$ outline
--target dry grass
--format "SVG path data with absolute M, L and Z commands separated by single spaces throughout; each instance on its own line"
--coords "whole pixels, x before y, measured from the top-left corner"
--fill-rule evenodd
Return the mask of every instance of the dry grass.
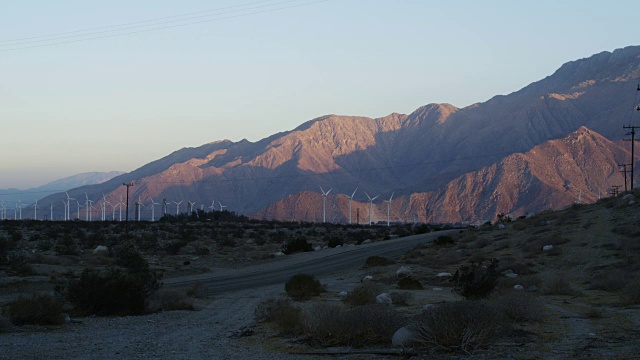
M 257 321 L 270 323 L 273 324 L 277 332 L 282 335 L 297 335 L 303 333 L 302 312 L 301 308 L 293 304 L 289 299 L 279 298 L 272 298 L 261 303 L 255 310 L 254 315 Z
M 59 299 L 55 299 L 51 296 L 46 294 L 35 294 L 29 297 L 21 296 L 16 300 L 11 302 L 4 307 L 3 312 L 10 320 L 15 325 L 56 325 L 64 323 L 63 304 Z
M 371 282 L 367 282 L 353 290 L 345 297 L 343 301 L 347 304 L 352 307 L 362 306 L 376 303 L 376 296 L 384 292 L 385 288 L 382 284 Z
M 516 322 L 540 322 L 544 317 L 544 308 L 541 301 L 539 299 L 532 295 L 523 291 L 518 291 L 512 290 L 501 294 L 493 296 L 490 300 L 496 307 L 502 311 L 511 319 Z
M 147 310 L 153 312 L 158 311 L 193 310 L 194 310 L 194 299 L 186 294 L 185 292 L 169 289 L 162 289 L 158 291 L 150 298 Z

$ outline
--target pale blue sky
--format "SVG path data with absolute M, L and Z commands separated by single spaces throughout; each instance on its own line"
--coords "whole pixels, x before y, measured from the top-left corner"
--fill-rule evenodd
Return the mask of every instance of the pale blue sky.
M 333 0 L 247 16 L 251 12 L 315 2 L 311 0 L 238 1 L 224 0 L 145 0 L 77 1 L 21 0 L 0 4 L 0 117 L 3 154 L 0 158 L 0 187 L 26 188 L 80 172 L 117 170 L 130 171 L 183 147 L 192 147 L 222 139 L 255 141 L 280 131 L 291 130 L 305 121 L 329 113 L 378 117 L 394 112 L 407 113 L 431 102 L 447 102 L 460 107 L 487 100 L 494 95 L 510 93 L 553 73 L 562 63 L 638 43 L 640 7 L 638 1 L 503 1 Z M 18 50 L 11 49 L 46 44 L 41 38 L 13 42 L 9 40 L 129 23 L 250 3 L 254 3 L 229 14 L 243 16 L 162 30 Z M 81 36 L 56 41 L 84 40 Z M 201 17 L 187 22 L 211 19 Z

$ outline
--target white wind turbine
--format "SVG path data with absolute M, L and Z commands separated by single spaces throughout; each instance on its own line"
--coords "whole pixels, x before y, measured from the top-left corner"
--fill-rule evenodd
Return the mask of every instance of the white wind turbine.
M 384 200 L 384 202 L 387 202 L 387 226 L 390 226 L 390 206 L 394 193 L 393 191 L 389 199 L 390 200 Z
M 111 205 L 106 199 L 105 195 L 103 193 L 103 201 L 101 205 L 101 220 L 104 221 L 106 220 L 106 206 L 107 204 Z
M 189 214 L 193 213 L 193 207 L 195 204 L 195 202 L 188 201 L 189 206 L 190 210 L 189 209 Z
M 64 221 L 67 221 L 67 207 L 66 203 L 67 204 L 64 200 L 64 199 L 62 200 L 64 207 Z
M 122 198 L 122 196 L 121 194 L 121 198 L 119 203 L 117 204 L 119 208 L 119 221 L 122 221 L 122 206 L 125 205 Z
M 379 197 L 379 195 L 376 196 L 372 198 L 365 192 L 365 194 L 368 198 L 370 203 L 369 214 L 369 225 L 373 224 L 372 223 L 372 204 L 375 199 Z
M 51 203 L 50 206 L 50 221 L 51 221 L 55 220 L 53 218 L 53 203 Z
M 22 212 L 21 214 L 22 206 L 23 205 L 21 201 L 22 200 L 18 200 L 18 209 L 19 219 L 22 220 Z
M 357 186 L 356 188 L 352 194 L 350 195 L 352 196 L 347 196 L 348 200 L 349 216 L 349 224 L 352 224 L 352 203 L 351 205 L 354 196 L 357 190 Z
M 38 210 L 37 200 L 36 200 L 33 206 L 34 206 L 34 220 L 37 220 L 37 208 Z
M 140 196 L 139 195 L 138 202 L 136 203 L 137 209 L 137 221 L 140 221 L 141 219 L 141 207 L 145 206 L 142 204 Z
M 17 220 L 17 209 L 18 205 L 19 204 L 15 203 L 14 208 L 14 220 Z
M 82 219 L 80 217 L 80 209 L 85 206 L 80 205 L 79 201 L 77 199 L 75 200 L 77 204 L 77 213 L 76 215 L 78 220 Z
M 322 193 L 323 203 L 323 223 L 327 222 L 326 221 L 326 199 L 328 194 L 330 193 L 332 189 L 330 189 L 326 192 L 323 190 L 321 186 L 320 187 Z
M 66 192 L 65 193 L 67 197 L 66 210 L 67 213 L 66 220 L 71 220 L 70 207 L 70 201 L 73 200 L 77 200 L 68 196 L 70 195 Z
M 90 222 L 92 219 L 92 207 L 93 201 L 89 200 L 87 193 L 85 193 L 86 200 L 85 205 L 85 220 Z
M 220 202 L 219 203 L 220 210 L 222 213 L 223 209 L 224 208 L 228 207 L 224 205 Z
M 211 206 L 209 206 L 209 208 L 211 211 L 211 212 L 215 211 L 215 200 L 213 200 Z
M 115 221 L 115 211 L 118 206 L 120 205 L 118 204 L 113 204 L 109 203 L 109 204 L 112 208 L 112 221 Z
M 163 198 L 163 215 L 166 215 L 167 213 L 167 207 L 168 207 L 166 199 L 167 198 Z
M 160 203 L 155 203 L 151 197 L 150 196 L 151 204 L 151 209 L 152 213 L 151 220 L 152 222 L 155 221 L 155 205 L 157 205 Z
M 182 200 L 179 202 L 177 202 L 173 201 L 174 204 L 176 204 L 176 216 L 180 215 L 179 214 L 179 208 L 180 204 L 184 201 Z

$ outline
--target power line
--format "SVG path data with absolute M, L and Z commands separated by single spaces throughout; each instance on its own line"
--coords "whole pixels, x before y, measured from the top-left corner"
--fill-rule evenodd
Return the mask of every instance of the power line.
M 228 16 L 179 24 L 164 26 L 121 33 L 97 36 L 79 39 L 62 41 L 42 44 L 4 49 L 0 50 L 0 53 L 5 52 L 22 50 L 41 47 L 72 43 L 93 40 L 115 37 L 141 33 L 168 29 L 173 28 L 189 26 L 202 23 L 230 19 L 271 12 L 298 7 L 306 6 L 329 1 L 330 0 L 318 0 L 316 1 L 301 4 L 297 4 L 270 9 L 263 10 Z M 291 0 L 279 3 L 282 4 L 297 0 Z M 123 30 L 123 29 L 118 30 L 104 31 L 107 32 L 111 32 Z M 22 44 L 12 44 L 10 46 L 19 46 Z M 155 23 L 148 26 L 156 25 Z M 255 9 L 260 7 L 250 8 Z

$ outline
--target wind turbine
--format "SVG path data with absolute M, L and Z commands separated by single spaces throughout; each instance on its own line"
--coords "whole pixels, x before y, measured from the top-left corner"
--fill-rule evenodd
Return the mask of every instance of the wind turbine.
M 163 215 L 166 215 L 167 213 L 167 203 L 166 198 L 163 198 Z
M 323 190 L 321 186 L 320 187 L 322 193 L 323 203 L 323 223 L 327 222 L 326 221 L 326 200 L 327 196 L 330 192 L 333 189 L 330 189 L 326 192 Z
M 115 211 L 116 207 L 120 206 L 118 205 L 120 204 L 113 204 L 109 203 L 109 204 L 112 208 L 112 221 L 115 221 Z
M 376 196 L 372 198 L 365 192 L 365 194 L 368 198 L 370 203 L 369 214 L 369 225 L 373 224 L 372 223 L 372 204 L 375 199 L 379 197 L 379 195 Z
M 73 200 L 77 200 L 68 196 L 70 195 L 66 192 L 65 193 L 67 197 L 67 205 L 66 203 L 67 211 L 67 219 L 65 220 L 71 220 L 70 213 L 70 201 Z
M 117 204 L 119 208 L 119 221 L 122 221 L 122 205 L 125 205 L 122 198 L 122 194 L 121 197 L 121 198 L 119 203 Z
M 22 213 L 21 215 L 22 205 L 23 205 L 21 201 L 22 200 L 18 200 L 19 207 L 18 208 L 19 219 L 22 220 Z
M 17 220 L 17 211 L 18 203 L 15 203 L 14 208 L 14 220 Z
M 76 201 L 77 205 L 77 219 L 80 220 L 80 210 L 83 206 L 82 207 L 77 199 L 73 199 Z
M 352 210 L 351 212 L 352 207 L 351 203 L 355 194 L 357 190 L 357 186 L 356 188 L 352 194 L 351 196 L 347 196 L 348 200 L 349 214 L 349 224 L 352 224 Z
M 208 208 L 212 211 L 211 212 L 215 211 L 215 200 L 213 200 L 211 206 Z
M 190 208 L 189 213 L 190 215 L 193 211 L 193 207 L 195 204 L 195 202 L 188 201 L 189 206 Z
M 155 221 L 155 213 L 154 208 L 155 210 L 155 205 L 159 204 L 160 203 L 155 203 L 151 197 L 150 197 L 152 209 L 151 207 L 152 215 L 151 222 Z
M 390 226 L 390 206 L 394 193 L 393 191 L 389 199 L 390 200 L 384 200 L 384 202 L 387 202 L 387 226 Z
M 50 221 L 51 221 L 55 220 L 53 218 L 53 203 L 51 203 L 50 206 Z
M 223 207 L 224 208 L 228 207 L 224 205 L 220 202 L 219 203 L 221 213 L 223 211 Z
M 141 219 L 141 207 L 144 206 L 141 202 L 141 200 L 140 195 L 137 203 L 136 201 L 137 211 L 137 221 L 140 221 Z
M 33 206 L 34 206 L 34 220 L 37 220 L 37 208 L 38 210 L 37 200 L 36 200 Z
M 180 215 L 179 214 L 179 208 L 180 204 L 184 201 L 182 200 L 179 202 L 177 202 L 173 201 L 174 204 L 176 204 L 176 216 Z
M 87 193 L 85 193 L 86 198 L 85 207 L 85 215 L 86 221 L 89 221 L 89 223 L 92 219 L 92 205 L 93 201 L 89 200 Z
M 105 221 L 106 219 L 106 206 L 107 204 L 111 205 L 106 199 L 105 195 L 103 193 L 103 201 L 101 205 L 101 212 L 102 218 L 101 216 L 102 221 Z

